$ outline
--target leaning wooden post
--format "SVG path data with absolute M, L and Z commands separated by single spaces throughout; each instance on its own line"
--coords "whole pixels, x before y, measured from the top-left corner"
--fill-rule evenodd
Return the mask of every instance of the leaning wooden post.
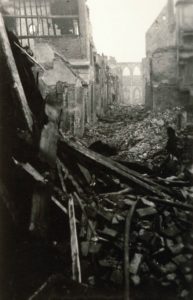
M 70 232 L 71 234 L 71 247 L 72 265 L 72 279 L 80 283 L 81 283 L 82 279 L 81 278 L 81 270 L 80 265 L 79 250 L 77 234 L 76 226 L 76 222 L 74 206 L 74 200 L 72 196 L 70 196 L 68 205 L 69 213 Z
M 21 107 L 26 123 L 28 129 L 32 132 L 33 123 L 32 114 L 27 102 L 26 98 L 20 78 L 16 65 L 11 48 L 10 44 L 5 27 L 4 21 L 1 12 L 0 14 L 0 42 L 2 50 L 5 56 L 6 61 L 11 77 L 13 88 L 16 96 L 20 102 Z

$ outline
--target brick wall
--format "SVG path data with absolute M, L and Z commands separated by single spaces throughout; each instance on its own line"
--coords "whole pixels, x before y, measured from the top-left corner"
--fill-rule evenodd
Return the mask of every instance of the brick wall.
M 166 83 L 172 85 L 176 85 L 177 83 L 177 69 L 178 71 L 177 64 L 177 53 L 176 48 L 169 48 L 165 49 L 160 49 L 155 52 L 152 56 L 152 78 L 153 82 L 155 82 L 159 84 Z
M 66 35 L 66 36 L 49 39 L 42 39 L 37 41 L 36 43 L 39 42 L 47 43 L 52 46 L 60 53 L 65 57 L 68 59 L 86 59 L 87 57 L 87 52 L 85 48 L 85 47 L 82 46 L 83 42 L 82 43 L 82 38 L 74 36 L 70 36 Z
M 173 0 L 168 0 L 168 4 L 165 6 L 148 31 L 146 35 L 146 52 L 147 56 L 144 65 L 144 78 L 145 82 L 144 87 L 145 100 L 147 106 L 156 109 L 165 109 L 166 107 L 177 106 L 181 106 L 186 107 L 188 111 L 193 108 L 191 94 L 193 94 L 193 75 L 193 37 L 193 1 L 189 0 L 177 1 L 176 8 L 176 14 L 174 14 Z
M 193 1 L 178 1 L 176 9 L 177 13 L 177 33 L 178 41 L 177 39 L 178 47 L 178 63 L 179 81 L 180 91 L 189 91 L 193 95 L 193 75 L 192 77 L 193 71 Z
M 172 86 L 167 84 L 161 84 L 161 85 L 157 87 L 153 87 L 153 109 L 156 110 L 163 110 L 163 111 L 167 108 L 172 108 L 181 105 L 178 88 L 176 86 Z
M 152 53 L 158 49 L 161 49 L 171 47 L 176 45 L 175 22 L 171 27 L 171 22 L 169 16 L 168 8 L 169 7 L 165 6 L 148 31 L 147 30 L 146 37 L 146 52 L 147 56 L 152 54 Z
M 168 4 L 164 7 L 146 34 L 146 58 L 143 65 L 144 67 L 143 77 L 144 79 L 144 88 L 145 102 L 147 106 L 156 109 L 163 109 L 167 107 L 173 106 L 180 105 L 179 97 L 178 84 L 178 69 L 177 46 L 176 23 L 176 18 L 174 14 L 173 0 L 168 0 Z

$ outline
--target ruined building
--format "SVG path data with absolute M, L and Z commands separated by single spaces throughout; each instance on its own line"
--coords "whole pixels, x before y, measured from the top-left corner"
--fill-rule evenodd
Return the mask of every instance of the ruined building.
M 122 102 L 125 104 L 134 105 L 139 104 L 143 104 L 144 100 L 143 93 L 143 87 L 142 68 L 142 64 L 139 62 L 121 62 L 123 63 L 118 63 L 118 67 L 119 66 L 121 70 L 120 79 L 122 86 L 122 92 L 123 90 L 122 97 Z
M 193 4 L 193 0 L 183 0 L 177 1 L 175 6 L 173 0 L 168 0 L 166 5 L 163 9 L 146 34 L 146 57 L 143 61 L 143 68 L 144 90 L 146 105 L 155 109 L 164 109 L 167 107 L 178 106 L 185 106 L 187 109 L 192 103 L 192 80 L 193 66 L 192 62 L 193 56 Z
M 109 64 L 111 68 L 113 73 L 116 74 L 119 80 L 119 83 L 118 102 L 124 105 L 135 105 L 142 104 L 144 103 L 143 84 L 143 76 L 142 63 L 138 62 L 117 62 L 114 57 L 110 57 L 109 60 Z
M 13 31 L 19 39 L 22 46 L 33 51 L 33 56 L 38 64 L 34 73 L 38 80 L 39 87 L 47 105 L 47 113 L 52 120 L 55 115 L 56 103 L 62 109 L 60 126 L 62 130 L 69 131 L 73 134 L 81 136 L 83 135 L 86 123 L 92 123 L 96 121 L 96 107 L 98 107 L 98 114 L 102 115 L 111 101 L 116 101 L 117 93 L 113 90 L 116 90 L 117 83 L 105 62 L 105 71 L 100 71 L 104 64 L 97 62 L 97 54 L 94 45 L 88 7 L 85 0 L 27 0 L 23 1 L 19 0 L 3 0 L 3 14 L 6 25 L 9 31 Z
M 89 12 L 84 0 L 68 0 L 61 1 L 57 0 L 51 1 L 48 0 L 42 1 L 33 0 L 29 1 L 14 1 L 10 0 L 4 6 L 10 14 L 4 17 L 13 23 L 15 23 L 15 31 L 23 46 L 27 45 L 31 47 L 40 63 L 51 62 L 52 56 L 54 51 L 59 53 L 69 60 L 75 69 L 78 69 L 83 78 L 88 80 L 88 75 L 93 63 L 93 51 L 94 47 L 92 38 L 91 27 L 89 19 Z

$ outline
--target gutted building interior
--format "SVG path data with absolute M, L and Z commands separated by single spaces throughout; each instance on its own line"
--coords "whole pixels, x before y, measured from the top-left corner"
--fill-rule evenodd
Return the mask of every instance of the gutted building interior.
M 88 0 L 0 0 L 0 300 L 104 300 L 193 300 L 193 112 L 193 0 L 164 1 L 165 5 L 146 33 L 146 57 L 139 61 L 130 59 L 120 62 L 116 57 L 98 53 L 93 37 Z

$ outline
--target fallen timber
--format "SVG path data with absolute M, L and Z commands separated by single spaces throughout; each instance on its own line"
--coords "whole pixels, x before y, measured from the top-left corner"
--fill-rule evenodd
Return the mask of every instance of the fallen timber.
M 32 132 L 33 123 L 32 114 L 28 105 L 27 101 L 21 82 L 13 55 L 10 45 L 10 44 L 5 27 L 4 21 L 2 16 L 0 12 L 0 43 L 6 62 L 12 82 L 12 84 L 11 88 L 12 88 L 16 98 L 19 101 L 21 110 L 22 110 L 26 124 L 26 127 Z
M 12 167 L 14 182 L 20 192 L 25 189 L 25 184 L 28 180 L 32 188 L 23 199 L 23 206 L 28 205 L 32 217 L 27 220 L 27 226 L 33 224 L 27 232 L 32 237 L 39 241 L 51 239 L 51 249 L 56 249 L 59 265 L 64 259 L 68 261 L 66 269 L 58 268 L 60 275 L 69 270 L 68 276 L 73 278 L 77 283 L 81 282 L 87 286 L 109 286 L 112 294 L 117 289 L 121 293 L 113 299 L 124 299 L 123 290 L 125 290 L 125 299 L 132 298 L 133 290 L 142 286 L 148 282 L 150 278 L 163 287 L 169 287 L 174 285 L 175 289 L 182 287 L 179 294 L 187 292 L 192 279 L 192 273 L 189 266 L 192 259 L 192 252 L 191 219 L 193 210 L 190 185 L 188 185 L 190 195 L 182 201 L 174 190 L 159 184 L 153 179 L 132 170 L 102 155 L 96 153 L 82 146 L 79 142 L 68 139 L 62 132 L 57 144 L 57 154 L 54 165 L 46 161 L 42 162 L 38 152 L 34 154 L 29 151 L 30 146 L 25 138 L 23 145 L 26 159 L 21 159 L 20 152 L 12 153 Z M 51 206 L 52 213 L 51 218 L 56 219 L 56 225 L 61 216 L 64 222 L 60 226 L 62 238 L 56 238 L 57 232 L 52 224 L 54 234 L 51 238 L 45 231 L 50 225 L 46 218 L 47 206 Z M 49 294 L 43 298 L 37 298 L 48 291 L 49 278 L 38 290 L 40 283 L 36 281 L 36 293 L 28 292 L 26 299 L 47 299 Z M 9 205 L 9 195 L 4 188 L 0 190 L 0 194 L 11 213 L 22 199 L 16 197 L 14 206 Z M 27 209 L 20 213 L 21 218 L 30 214 Z M 85 260 L 89 268 L 89 274 L 84 271 Z M 67 288 L 63 293 L 62 298 L 69 297 Z M 105 188 L 101 193 L 96 192 L 96 187 L 100 190 L 101 184 Z M 17 135 L 18 141 L 17 146 L 20 150 L 20 140 Z M 173 186 L 178 185 L 174 180 Z M 44 229 L 40 233 L 39 227 Z M 70 254 L 66 254 L 66 248 Z M 63 212 L 60 216 L 58 212 Z
M 171 190 L 154 182 L 153 180 L 148 179 L 137 172 L 130 169 L 113 160 L 95 152 L 90 150 L 79 143 L 67 140 L 64 134 L 60 131 L 62 138 L 62 142 L 64 145 L 64 151 L 69 151 L 69 154 L 73 152 L 74 156 L 81 160 L 87 165 L 91 164 L 92 165 L 94 164 L 95 167 L 99 166 L 102 168 L 106 169 L 111 172 L 130 182 L 131 182 L 137 186 L 141 187 L 147 191 L 153 194 L 157 195 L 161 197 L 167 197 L 167 194 L 171 195 L 172 194 Z
M 175 207 L 188 211 L 193 212 L 193 205 L 183 204 L 185 203 L 176 202 L 169 200 L 159 198 L 154 196 L 150 196 L 151 201 L 156 203 L 159 204 L 171 207 Z M 44 184 L 48 183 L 48 180 L 41 175 L 38 171 L 34 169 L 34 167 L 27 163 L 27 164 L 20 163 L 16 160 L 14 159 L 15 164 L 19 166 L 31 176 L 38 182 L 40 182 Z M 128 188 L 122 191 L 119 191 L 115 193 L 109 193 L 101 195 L 102 196 L 108 196 L 113 195 L 118 196 L 122 194 L 122 193 L 127 194 L 128 191 L 130 191 L 130 188 Z M 61 182 L 63 192 L 67 193 L 66 186 L 64 189 L 64 183 L 62 180 L 62 184 Z M 73 178 L 73 184 L 77 184 Z M 78 185 L 79 193 L 81 188 Z M 112 202 L 111 204 L 113 205 L 117 205 L 116 204 Z M 49 182 L 49 184 L 53 185 L 53 183 Z M 157 195 L 160 196 L 159 191 Z M 59 172 L 59 176 L 61 176 L 60 174 Z

